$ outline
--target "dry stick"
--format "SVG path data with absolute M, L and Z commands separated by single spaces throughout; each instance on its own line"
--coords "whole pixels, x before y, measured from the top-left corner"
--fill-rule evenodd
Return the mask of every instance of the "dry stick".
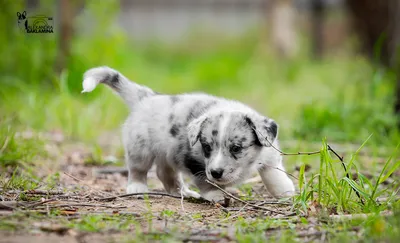
M 141 193 L 132 193 L 124 194 L 116 196 L 101 198 L 97 198 L 94 200 L 103 201 L 109 201 L 114 200 L 118 198 L 123 198 L 132 196 L 145 195 L 146 195 L 165 196 L 174 198 L 181 199 L 181 197 L 180 196 L 176 196 L 171 194 L 160 192 L 145 192 Z
M 61 204 L 47 205 L 51 208 L 66 207 L 98 207 L 109 208 L 118 209 L 123 208 L 127 208 L 127 206 L 114 206 L 98 204 L 80 203 L 76 203 L 72 204 Z
M 99 192 L 103 194 L 113 195 L 112 193 L 104 192 L 100 190 L 93 188 L 88 185 L 86 185 L 86 186 L 95 191 Z M 73 176 L 65 172 L 62 172 L 66 175 L 70 177 L 78 182 L 84 182 L 84 181 Z M 121 197 L 119 196 L 113 196 L 111 197 L 108 198 L 116 197 L 114 199 L 117 198 Z M 138 205 L 134 205 L 137 207 L 141 207 L 143 210 L 144 208 Z M 125 195 L 120 195 L 123 196 Z M 113 200 L 113 199 L 109 199 L 112 200 Z M 100 199 L 101 201 L 101 198 Z
M 40 201 L 36 203 L 34 203 L 25 207 L 27 209 L 33 208 L 40 205 L 50 203 L 48 202 L 52 202 L 57 201 L 57 200 L 53 198 L 54 199 L 43 200 L 45 201 Z
M 54 191 L 38 190 L 28 190 L 23 192 L 26 194 L 30 194 L 43 195 L 60 195 L 65 194 L 61 191 Z
M 290 153 L 286 153 L 277 148 L 269 141 L 267 137 L 262 134 L 254 127 L 252 127 L 252 129 L 266 140 L 272 148 L 278 152 L 282 155 L 288 156 L 295 155 L 310 155 L 319 154 L 320 152 L 321 151 L 305 152 Z
M 276 169 L 284 173 L 293 178 L 297 180 L 299 180 L 299 178 L 281 169 L 277 167 L 266 165 L 264 166 L 266 166 L 273 169 Z
M 277 214 L 281 214 L 286 216 L 290 216 L 291 214 L 290 215 L 286 215 L 285 213 L 277 211 L 264 207 L 249 203 L 233 195 L 222 188 L 216 184 L 212 182 L 207 179 L 206 178 L 206 182 L 212 185 L 221 191 L 228 196 L 236 200 L 248 205 L 249 206 L 256 208 L 261 209 L 272 212 Z
M 339 156 L 330 146 L 329 143 L 327 146 L 329 151 L 330 151 L 340 160 L 345 172 L 346 172 L 346 176 L 349 180 L 350 178 L 350 176 L 348 170 L 347 172 L 347 168 L 344 162 L 343 157 Z M 352 187 L 351 187 L 356 194 L 358 198 L 359 198 L 362 205 L 364 205 L 364 202 L 361 197 L 358 191 L 356 190 Z
M 16 207 L 21 206 L 25 206 L 29 203 L 26 202 L 14 201 L 1 201 L 0 204 L 0 209 L 17 210 L 18 208 Z
M 63 172 L 64 174 L 78 182 L 84 183 L 84 181 L 66 172 Z M 111 193 L 105 192 L 94 188 L 88 185 L 85 185 L 91 189 L 100 193 L 103 194 L 114 195 Z

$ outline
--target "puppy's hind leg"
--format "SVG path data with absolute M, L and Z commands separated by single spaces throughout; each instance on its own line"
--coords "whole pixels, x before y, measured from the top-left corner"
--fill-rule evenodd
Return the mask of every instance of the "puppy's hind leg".
M 126 162 L 128 170 L 128 180 L 127 193 L 139 193 L 148 192 L 147 181 L 147 174 L 150 169 L 152 166 L 153 162 L 153 158 L 148 158 L 140 156 L 133 155 L 129 155 L 127 152 L 126 157 Z
M 175 170 L 169 166 L 165 160 L 157 160 L 157 166 L 156 170 L 157 176 L 163 184 L 164 188 L 168 193 L 173 194 L 178 194 L 178 189 L 179 185 L 177 180 L 177 176 Z
M 164 161 L 160 162 L 158 160 L 157 167 L 157 175 L 160 180 L 163 184 L 166 191 L 171 194 L 178 195 L 182 195 L 185 197 L 189 197 L 200 198 L 200 195 L 198 193 L 191 190 L 187 186 L 184 181 L 181 173 L 177 172 Z

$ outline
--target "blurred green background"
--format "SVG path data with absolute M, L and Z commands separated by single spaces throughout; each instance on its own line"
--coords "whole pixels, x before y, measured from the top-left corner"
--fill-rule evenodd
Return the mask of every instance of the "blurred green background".
M 396 147 L 400 137 L 394 110 L 396 79 L 396 74 L 390 66 L 380 61 L 383 45 L 378 39 L 374 45 L 372 56 L 365 55 L 359 48 L 363 42 L 350 28 L 350 15 L 343 3 L 325 9 L 322 26 L 315 26 L 319 10 L 311 5 L 291 5 L 291 1 L 269 1 L 265 4 L 249 8 L 237 5 L 231 16 L 236 16 L 232 25 L 239 30 L 228 33 L 212 19 L 203 24 L 188 24 L 184 28 L 178 24 L 195 17 L 197 8 L 207 9 L 207 6 L 191 6 L 186 19 L 175 12 L 187 12 L 183 6 L 168 6 L 159 1 L 44 1 L 1 1 L 0 30 L 0 116 L 3 136 L 7 130 L 62 131 L 67 138 L 92 143 L 104 132 L 117 131 L 128 113 L 128 108 L 106 87 L 101 86 L 89 94 L 81 94 L 82 74 L 89 68 L 101 65 L 113 67 L 132 80 L 163 93 L 178 93 L 200 91 L 242 101 L 280 123 L 280 137 L 282 141 L 293 141 L 297 143 L 320 141 L 325 137 L 331 142 L 360 144 L 372 135 L 369 144 Z M 26 34 L 18 26 L 16 13 L 25 11 L 31 16 L 40 14 L 54 17 L 54 34 Z M 223 21 L 228 15 L 230 3 L 225 1 L 216 9 L 210 4 L 213 18 Z M 291 9 L 294 13 L 288 17 L 289 25 L 278 18 L 286 18 L 279 14 L 279 7 Z M 292 42 L 287 45 L 278 39 L 280 27 L 289 32 L 286 39 Z M 253 22 L 238 14 L 244 12 L 251 16 L 253 10 L 254 14 Z M 145 22 L 158 14 L 159 21 L 150 23 Z M 175 27 L 167 18 L 177 18 Z M 137 15 L 143 11 L 143 21 Z M 151 30 L 151 35 L 142 30 Z M 146 4 L 152 5 L 146 10 Z

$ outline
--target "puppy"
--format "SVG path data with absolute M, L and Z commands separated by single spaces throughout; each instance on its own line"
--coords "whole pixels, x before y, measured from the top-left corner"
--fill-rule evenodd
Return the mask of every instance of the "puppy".
M 223 193 L 205 181 L 207 179 L 217 184 L 223 188 L 236 184 L 248 178 L 254 170 L 258 170 L 263 182 L 270 193 L 276 198 L 294 195 L 295 190 L 293 182 L 289 179 L 282 164 L 282 157 L 271 145 L 278 147 L 277 135 L 279 126 L 273 120 L 261 115 L 249 107 L 239 102 L 199 93 L 172 95 L 161 94 L 130 81 L 119 72 L 108 67 L 99 67 L 88 70 L 84 75 L 83 92 L 90 92 L 100 83 L 108 84 L 127 104 L 132 111 L 123 126 L 122 133 L 126 163 L 128 170 L 128 180 L 127 193 L 148 192 L 147 181 L 147 173 L 155 162 L 157 175 L 167 192 L 197 198 L 202 197 L 208 200 L 217 202 L 223 200 Z M 199 190 L 200 194 L 189 189 L 183 180 L 182 173 L 189 175 Z

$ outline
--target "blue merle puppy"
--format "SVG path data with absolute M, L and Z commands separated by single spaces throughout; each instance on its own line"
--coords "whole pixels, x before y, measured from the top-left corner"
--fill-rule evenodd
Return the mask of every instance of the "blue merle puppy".
M 84 75 L 83 92 L 90 92 L 100 83 L 106 84 L 119 94 L 132 111 L 123 126 L 123 142 L 125 149 L 126 164 L 129 171 L 127 193 L 147 192 L 147 173 L 155 162 L 157 175 L 167 192 L 197 198 L 202 197 L 210 201 L 222 201 L 224 194 L 204 180 L 208 179 L 222 187 L 232 186 L 250 177 L 252 172 L 258 171 L 267 189 L 276 198 L 294 195 L 295 190 L 293 182 L 289 179 L 282 164 L 282 157 L 279 152 L 272 148 L 270 143 L 278 147 L 277 135 L 278 131 L 278 126 L 273 120 L 261 115 L 251 108 L 239 102 L 198 93 L 171 95 L 161 94 L 130 81 L 119 72 L 108 67 L 98 67 L 88 70 Z M 200 194 L 189 189 L 184 182 L 182 174 L 187 174 L 192 178 L 194 183 L 200 190 Z

